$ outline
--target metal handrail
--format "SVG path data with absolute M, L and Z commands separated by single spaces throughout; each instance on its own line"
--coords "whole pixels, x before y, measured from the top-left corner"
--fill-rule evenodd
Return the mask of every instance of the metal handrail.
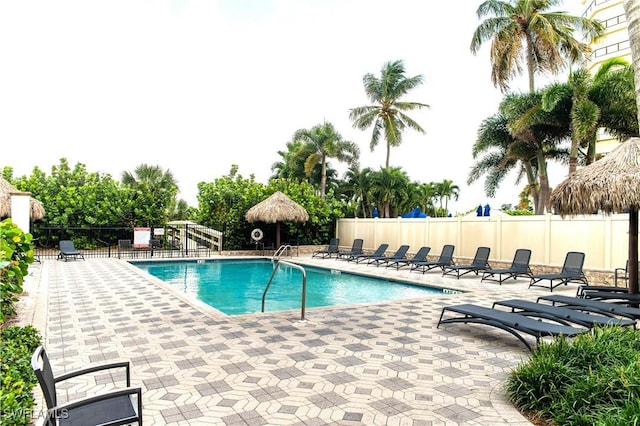
M 283 245 L 281 245 L 276 251 L 272 257 L 273 260 L 279 259 L 279 257 L 286 251 L 284 250 L 289 250 L 292 248 L 291 245 L 287 244 Z
M 275 265 L 273 271 L 265 289 L 263 293 L 262 300 L 262 312 L 264 312 L 266 296 L 271 284 L 274 277 L 281 263 L 282 264 L 300 270 L 302 274 L 302 286 L 301 309 L 301 321 L 305 320 L 306 291 L 306 272 L 304 268 L 300 265 L 285 261 L 278 261 Z

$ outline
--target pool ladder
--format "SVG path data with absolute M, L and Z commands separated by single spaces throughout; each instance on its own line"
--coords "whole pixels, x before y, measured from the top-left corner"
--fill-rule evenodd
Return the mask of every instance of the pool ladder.
M 263 293 L 262 300 L 262 312 L 264 312 L 265 306 L 265 302 L 266 296 L 275 275 L 280 265 L 283 264 L 292 268 L 300 270 L 302 274 L 302 285 L 301 308 L 301 321 L 305 321 L 306 290 L 306 273 L 305 269 L 301 266 L 290 262 L 278 260 L 276 263 L 272 273 L 269 280 Z
M 285 252 L 289 252 L 289 257 L 291 257 L 291 252 L 292 246 L 288 244 L 284 244 L 286 245 L 281 245 L 276 251 L 272 257 L 272 260 L 278 260 Z

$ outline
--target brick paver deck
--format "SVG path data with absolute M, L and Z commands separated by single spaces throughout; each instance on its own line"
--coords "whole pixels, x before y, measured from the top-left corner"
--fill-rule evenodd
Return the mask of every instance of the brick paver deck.
M 494 300 L 516 297 L 533 299 L 549 290 L 527 288 L 528 280 L 512 281 L 502 284 L 482 282 L 474 275 L 444 280 L 436 271 L 424 275 L 326 259 L 295 259 L 297 261 L 466 289 L 468 293 L 375 304 L 306 310 L 307 321 L 301 322 L 299 311 L 227 317 L 182 295 L 124 261 L 115 259 L 92 259 L 66 262 L 49 260 L 33 268 L 30 286 L 33 313 L 29 320 L 41 330 L 54 369 L 58 373 L 96 363 L 118 360 L 130 360 L 134 386 L 142 386 L 144 422 L 148 425 L 472 425 L 530 425 L 507 400 L 501 387 L 509 371 L 528 356 L 528 350 L 510 334 L 480 325 L 453 324 L 435 328 L 444 305 L 471 302 L 490 306 Z M 63 389 L 70 399 L 105 388 L 101 383 L 76 383 Z M 576 286 L 558 289 L 573 295 Z

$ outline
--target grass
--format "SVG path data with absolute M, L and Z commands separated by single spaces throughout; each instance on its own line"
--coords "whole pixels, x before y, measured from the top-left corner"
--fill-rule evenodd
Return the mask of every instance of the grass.
M 538 423 L 545 424 L 579 425 L 640 425 L 640 331 L 629 328 L 611 327 L 595 328 L 592 333 L 587 333 L 571 339 L 559 338 L 549 343 L 541 343 L 533 352 L 531 358 L 511 372 L 506 384 L 507 395 L 518 409 L 539 419 Z

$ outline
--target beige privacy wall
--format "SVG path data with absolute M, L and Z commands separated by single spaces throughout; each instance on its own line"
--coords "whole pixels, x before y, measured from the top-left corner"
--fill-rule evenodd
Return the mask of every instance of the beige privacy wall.
M 350 247 L 354 238 L 363 238 L 365 250 L 374 250 L 382 243 L 389 243 L 388 252 L 393 252 L 402 244 L 410 244 L 410 254 L 414 253 L 422 246 L 431 246 L 430 255 L 438 255 L 445 244 L 453 244 L 455 248 L 454 258 L 473 258 L 478 246 L 487 246 L 491 248 L 490 261 L 511 263 L 516 249 L 527 248 L 532 250 L 531 265 L 561 266 L 568 251 L 580 251 L 586 254 L 584 269 L 599 270 L 610 270 L 624 266 L 628 255 L 628 214 L 576 216 L 571 218 L 548 214 L 537 216 L 509 216 L 505 215 L 486 217 L 470 216 L 449 218 L 339 219 L 336 233 L 342 247 Z

